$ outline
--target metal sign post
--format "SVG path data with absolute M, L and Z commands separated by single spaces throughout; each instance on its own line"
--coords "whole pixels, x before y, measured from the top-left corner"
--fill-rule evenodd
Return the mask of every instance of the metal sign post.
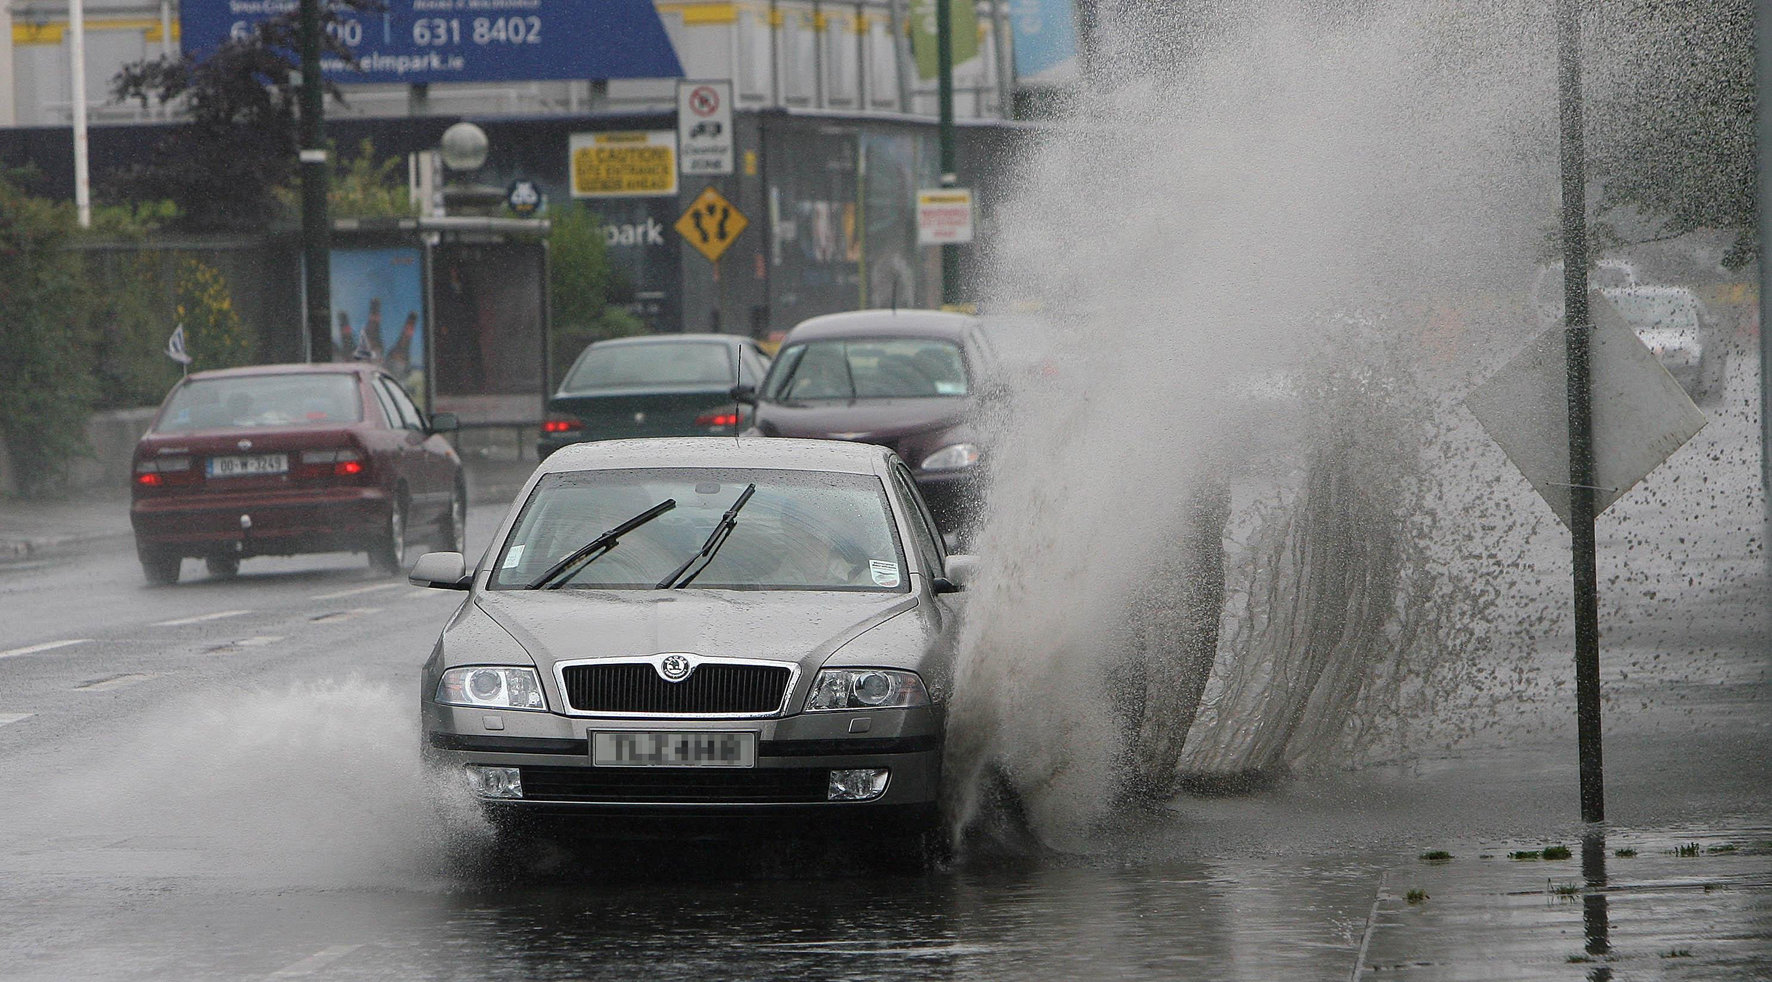
M 1578 735 L 1580 808 L 1584 822 L 1604 821 L 1604 790 L 1599 682 L 1599 644 L 1594 494 L 1595 490 L 1589 349 L 1592 328 L 1588 308 L 1580 43 L 1580 12 L 1577 0 L 1562 0 L 1559 9 L 1559 67 L 1568 425 L 1569 491 L 1575 630 L 1575 664 Z
M 324 82 L 321 71 L 321 17 L 319 0 L 302 0 L 300 7 L 300 51 L 301 73 L 300 112 L 300 173 L 302 241 L 304 264 L 304 305 L 309 361 L 326 362 L 332 360 L 328 196 L 328 153 L 325 148 L 323 125 Z

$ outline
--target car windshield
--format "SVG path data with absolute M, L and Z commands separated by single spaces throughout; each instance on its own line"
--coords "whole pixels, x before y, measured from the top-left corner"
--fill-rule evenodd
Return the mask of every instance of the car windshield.
M 707 385 L 729 387 L 735 380 L 733 359 L 728 345 L 712 342 L 690 343 L 655 343 L 594 346 L 576 363 L 561 386 L 561 393 L 566 394 L 616 387 Z
M 538 483 L 499 554 L 489 584 L 492 589 L 521 589 L 603 532 L 665 500 L 675 500 L 675 507 L 620 537 L 619 544 L 559 583 L 564 588 L 652 590 L 700 550 L 723 516 L 751 483 L 757 490 L 739 513 L 729 538 L 693 581 L 693 589 L 904 592 L 909 581 L 883 486 L 874 475 L 747 469 L 672 468 L 569 472 L 547 475 Z
M 764 397 L 773 401 L 870 398 L 945 397 L 966 396 L 969 390 L 967 370 L 958 345 L 939 339 L 895 338 L 830 340 L 790 345 L 780 354 L 765 384 Z
M 313 374 L 255 375 L 192 379 L 175 389 L 154 430 L 165 434 L 206 429 L 338 425 L 360 422 L 362 413 L 355 376 L 341 373 Z

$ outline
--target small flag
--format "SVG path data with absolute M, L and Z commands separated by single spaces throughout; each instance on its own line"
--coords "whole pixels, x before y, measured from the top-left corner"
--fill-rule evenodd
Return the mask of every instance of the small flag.
M 374 361 L 376 356 L 370 342 L 368 324 L 364 329 L 358 332 L 356 344 L 352 354 L 353 359 L 359 361 Z
M 173 360 L 182 365 L 190 365 L 193 359 L 186 353 L 185 338 L 183 325 L 179 324 L 172 333 L 168 340 L 165 353 Z

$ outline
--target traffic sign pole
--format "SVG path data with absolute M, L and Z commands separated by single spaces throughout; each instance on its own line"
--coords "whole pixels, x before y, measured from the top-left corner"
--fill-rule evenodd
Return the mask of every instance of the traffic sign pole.
M 1588 307 L 1583 131 L 1579 0 L 1561 0 L 1559 8 L 1559 72 L 1566 340 L 1570 504 L 1568 526 L 1571 533 L 1575 634 L 1575 664 L 1578 735 L 1580 805 L 1583 822 L 1604 821 L 1604 790 L 1599 679 L 1599 633 L 1597 611 L 1597 567 L 1595 537 L 1595 472 L 1593 448 L 1590 369 L 1591 320 Z

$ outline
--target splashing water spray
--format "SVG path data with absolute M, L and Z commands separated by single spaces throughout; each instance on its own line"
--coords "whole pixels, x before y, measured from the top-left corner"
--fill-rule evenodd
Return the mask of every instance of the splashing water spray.
M 1475 443 L 1455 404 L 1473 375 L 1535 331 L 1523 306 L 1556 194 L 1552 25 L 1531 5 L 1300 5 L 1272 2 L 1179 20 L 1174 10 L 1117 16 L 1104 25 L 1102 65 L 1111 65 L 1022 163 L 1021 194 L 1000 212 L 992 285 L 997 303 L 1035 303 L 1062 353 L 1060 376 L 1029 387 L 1002 425 L 988 502 L 975 548 L 993 564 L 971 597 L 949 745 L 956 822 L 973 821 L 992 784 L 1009 786 L 1035 832 L 1051 843 L 1102 818 L 1112 803 L 1360 759 L 1422 737 L 1437 704 L 1463 691 L 1476 672 L 1495 672 L 1497 586 L 1457 561 L 1522 521 L 1465 454 Z

